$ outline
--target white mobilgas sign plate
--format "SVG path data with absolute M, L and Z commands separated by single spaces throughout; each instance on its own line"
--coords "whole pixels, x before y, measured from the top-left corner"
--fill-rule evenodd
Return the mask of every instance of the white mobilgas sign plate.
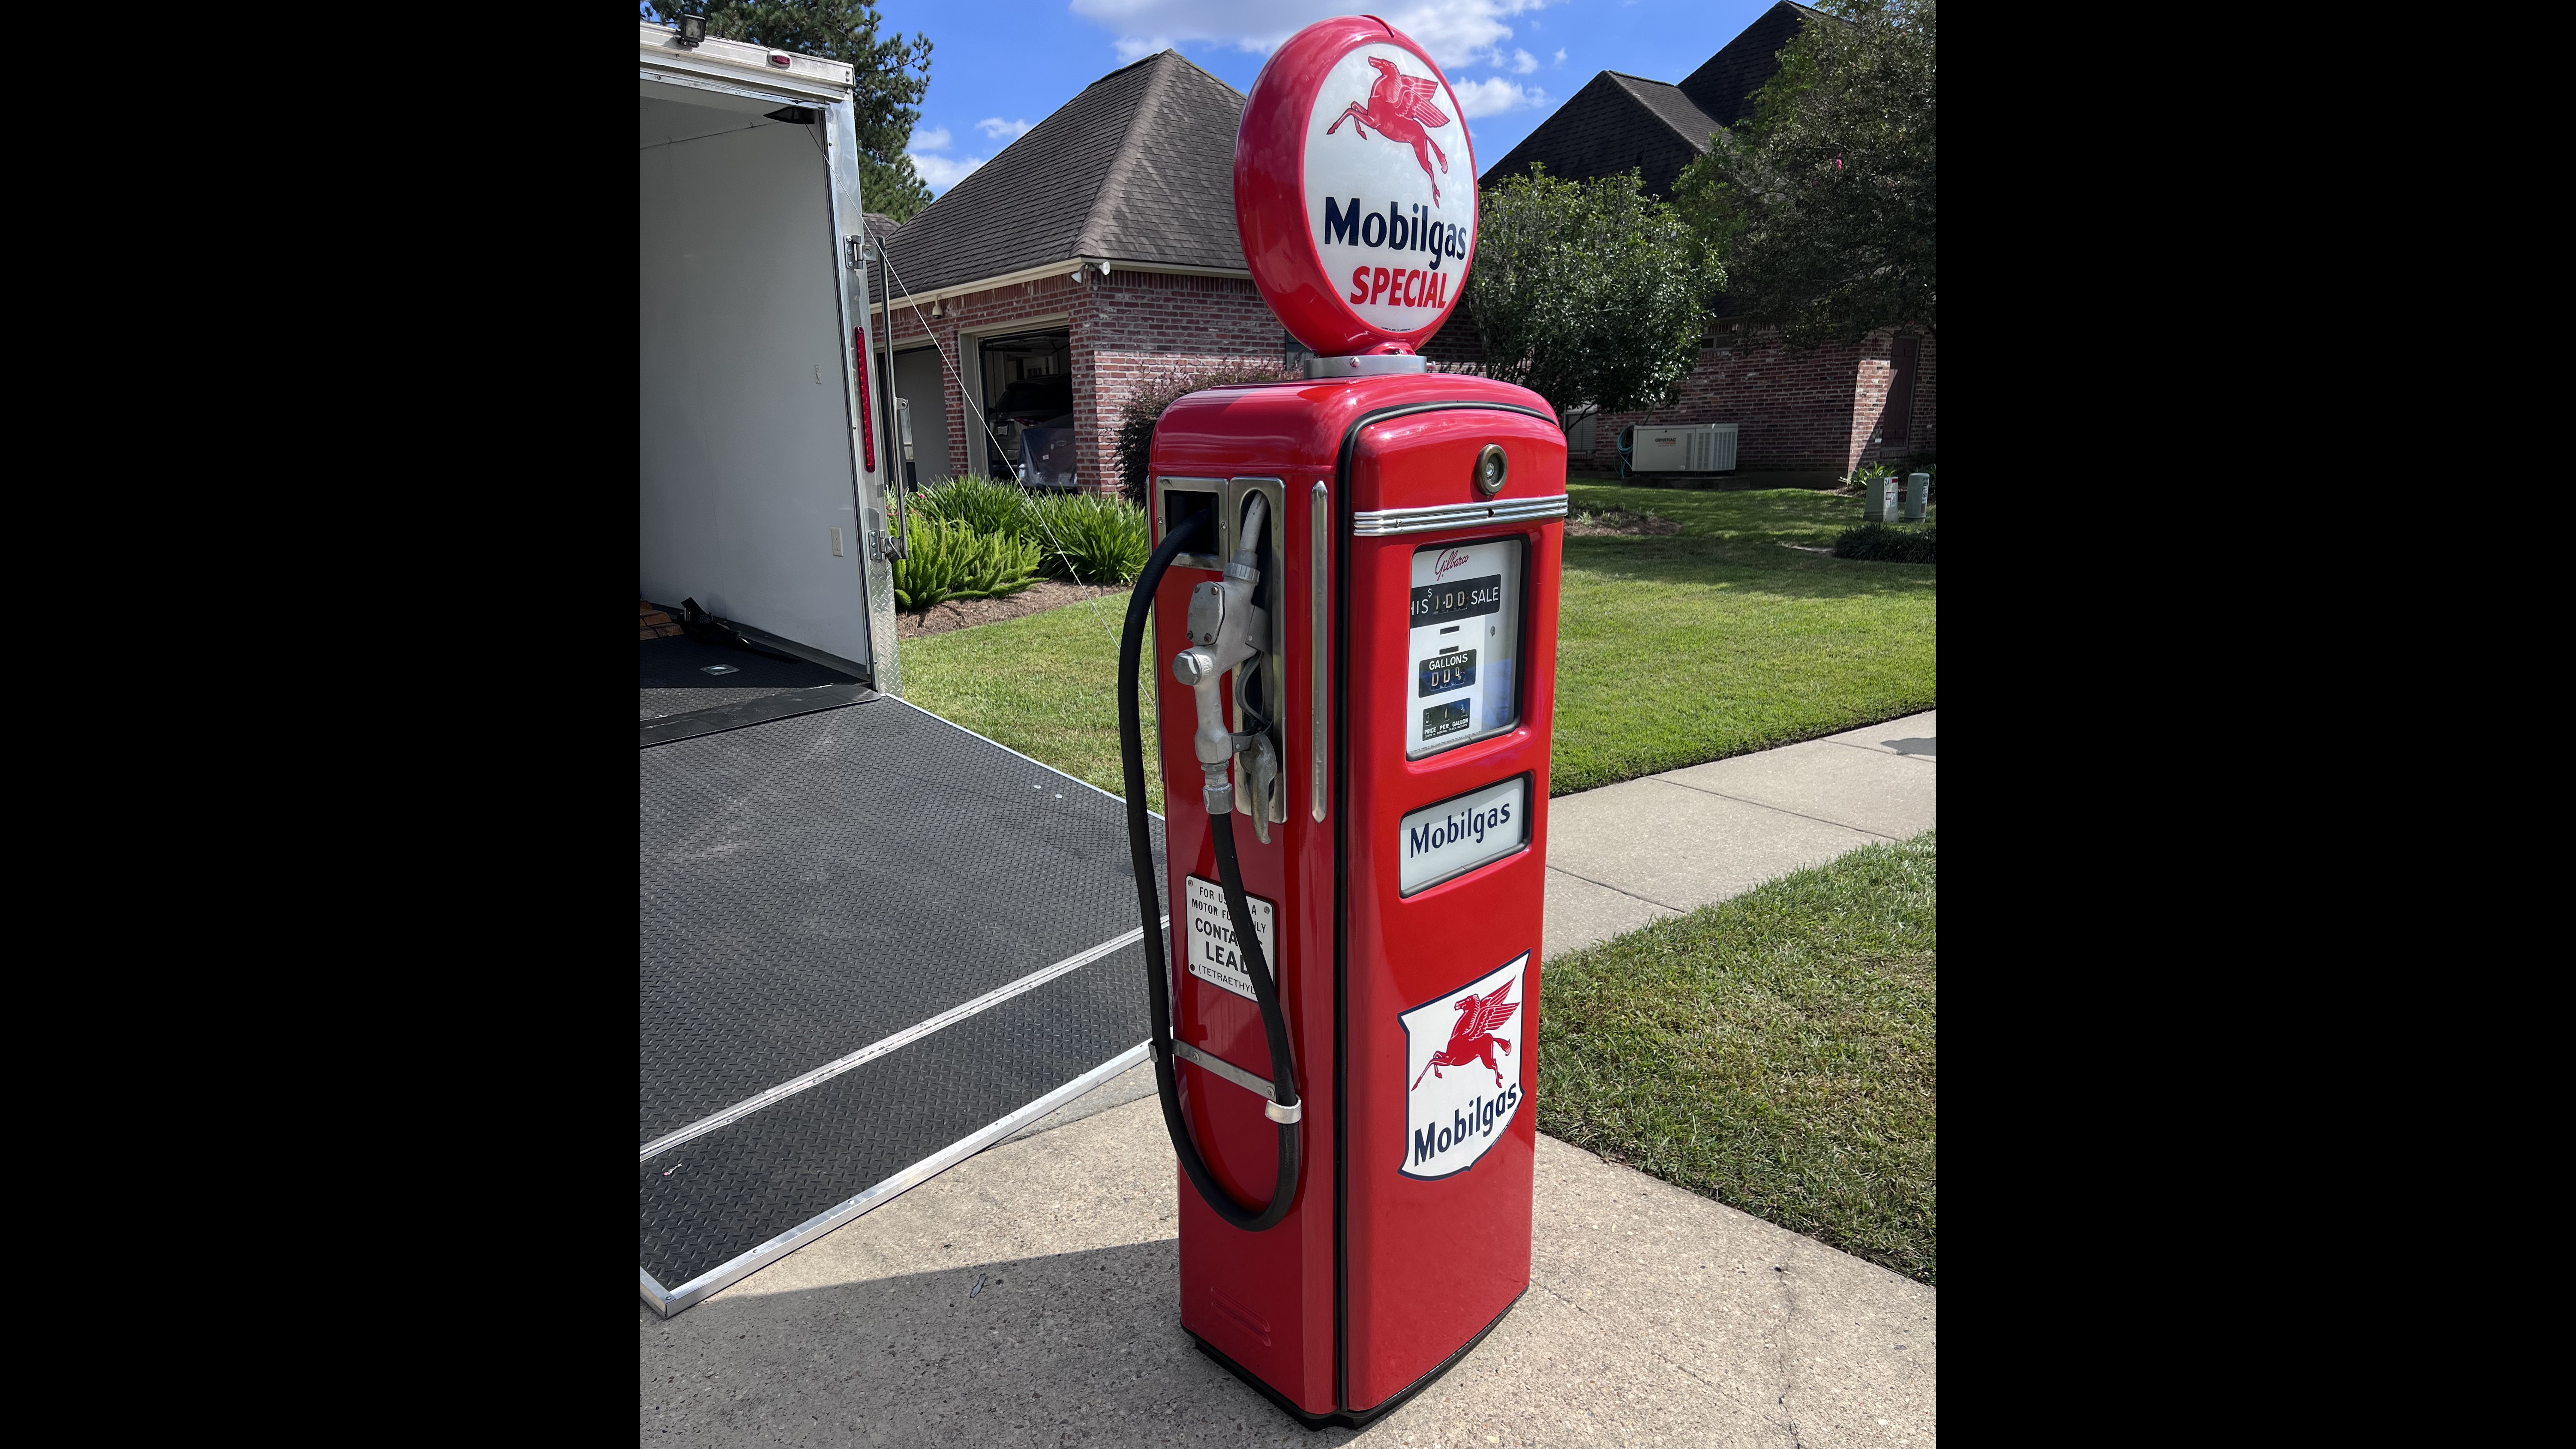
M 1317 92 L 1305 139 L 1303 180 L 1310 229 L 1323 269 L 1352 313 L 1368 325 L 1392 333 L 1426 327 L 1455 296 L 1476 231 L 1476 190 L 1461 107 L 1448 85 L 1408 51 L 1391 44 L 1355 47 L 1335 64 Z
M 1398 853 L 1400 894 L 1404 897 L 1522 848 L 1527 839 L 1527 776 L 1518 776 L 1500 784 L 1408 814 L 1399 823 Z
M 1257 1001 L 1250 977 L 1242 962 L 1221 885 L 1192 876 L 1186 878 L 1188 945 L 1187 968 L 1192 975 L 1248 1000 Z M 1277 975 L 1273 903 L 1247 895 L 1260 947 L 1275 982 Z
M 1406 1041 L 1407 1119 L 1401 1174 L 1422 1179 L 1444 1178 L 1471 1167 L 1502 1135 L 1523 1100 L 1520 1064 L 1525 1020 L 1524 971 L 1530 955 L 1525 954 L 1469 985 L 1399 1014 Z

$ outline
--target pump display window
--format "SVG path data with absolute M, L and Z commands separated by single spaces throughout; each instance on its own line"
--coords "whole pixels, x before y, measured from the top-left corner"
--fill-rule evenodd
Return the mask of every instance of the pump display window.
M 1522 606 L 1522 538 L 1427 546 L 1412 557 L 1408 686 L 1405 691 L 1407 758 L 1419 758 L 1509 730 L 1518 722 L 1517 661 Z

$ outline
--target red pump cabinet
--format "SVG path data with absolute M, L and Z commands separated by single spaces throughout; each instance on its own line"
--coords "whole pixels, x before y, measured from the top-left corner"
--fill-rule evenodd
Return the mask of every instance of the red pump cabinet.
M 1180 399 L 1159 419 L 1149 460 L 1154 552 L 1131 600 L 1122 647 L 1122 750 L 1149 959 L 1158 911 L 1170 917 L 1150 973 L 1158 1091 L 1183 1178 L 1178 1222 L 1182 1322 L 1203 1350 L 1310 1428 L 1374 1421 L 1467 1354 L 1529 1286 L 1545 844 L 1567 446 L 1548 402 L 1522 387 L 1429 371 L 1413 346 L 1435 335 L 1458 303 L 1477 242 L 1476 168 L 1456 95 L 1421 47 L 1372 16 L 1309 25 L 1272 54 L 1246 101 L 1235 157 L 1235 209 L 1248 269 L 1282 324 L 1315 351 L 1303 381 L 1212 388 Z M 1168 852 L 1158 900 L 1143 798 L 1148 767 L 1163 779 Z M 1142 731 L 1137 676 L 1156 689 L 1156 730 Z
M 1257 494 L 1272 525 L 1257 542 L 1271 636 L 1251 701 L 1285 740 L 1264 843 L 1255 837 L 1252 792 L 1238 779 L 1235 824 L 1243 881 L 1289 1024 L 1305 1133 L 1302 1180 L 1277 1227 L 1250 1233 L 1222 1221 L 1185 1181 L 1180 1194 L 1181 1321 L 1202 1347 L 1311 1427 L 1376 1418 L 1465 1353 L 1523 1293 L 1529 1278 L 1544 857 L 1567 448 L 1543 401 L 1527 390 L 1469 377 L 1411 374 L 1215 389 L 1177 402 L 1158 426 L 1151 463 L 1157 541 L 1202 508 L 1219 514 L 1213 550 L 1179 557 L 1156 595 L 1154 652 L 1166 810 L 1176 1078 L 1188 1127 L 1213 1176 L 1240 1203 L 1266 1203 L 1275 1191 L 1274 1131 L 1259 1095 L 1193 1055 L 1266 1078 L 1270 1056 L 1227 920 L 1200 788 L 1192 692 L 1174 681 L 1167 662 L 1187 647 L 1191 592 L 1233 556 L 1244 511 Z M 1227 700 L 1229 729 L 1250 729 L 1240 692 Z

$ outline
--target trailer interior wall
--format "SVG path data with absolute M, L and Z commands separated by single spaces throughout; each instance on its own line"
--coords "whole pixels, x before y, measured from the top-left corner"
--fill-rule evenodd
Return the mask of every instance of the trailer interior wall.
M 640 572 L 642 596 L 669 605 L 691 596 L 712 612 L 857 662 L 871 663 L 861 524 L 838 302 L 842 279 L 832 226 L 830 181 L 824 149 L 813 127 L 763 119 L 778 103 L 640 82 L 639 261 Z

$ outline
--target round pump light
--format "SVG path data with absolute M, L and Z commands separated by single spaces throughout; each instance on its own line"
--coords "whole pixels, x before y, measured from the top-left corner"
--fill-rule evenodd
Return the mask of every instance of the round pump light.
M 1474 480 L 1477 490 L 1485 497 L 1495 496 L 1504 486 L 1508 475 L 1508 461 L 1504 450 L 1497 444 L 1488 444 L 1480 452 L 1475 463 Z

